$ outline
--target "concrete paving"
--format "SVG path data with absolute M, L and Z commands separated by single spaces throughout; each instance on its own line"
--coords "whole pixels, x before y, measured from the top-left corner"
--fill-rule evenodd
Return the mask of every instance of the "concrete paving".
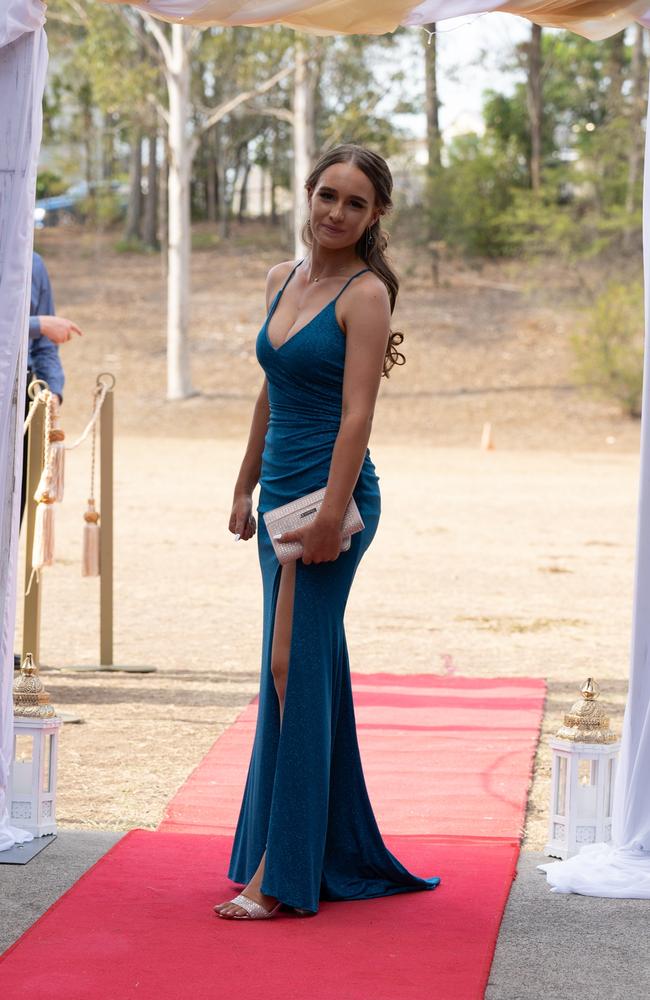
M 59 831 L 57 837 L 42 851 L 26 864 L 0 864 L 0 953 L 16 940 L 33 923 L 98 860 L 123 836 L 123 832 L 98 831 L 94 832 L 63 829 Z
M 648 1000 L 650 996 L 650 901 L 609 899 L 551 892 L 544 873 L 538 871 L 536 865 L 550 861 L 542 853 L 522 852 L 501 927 L 485 1000 L 542 1000 L 549 997 L 558 1000 Z
M 541 853 L 521 852 L 518 871 L 504 915 L 485 1000 L 639 1000 L 650 998 L 650 901 L 605 899 L 551 893 L 544 875 L 535 866 L 547 860 Z M 26 865 L 0 865 L 0 953 L 15 940 L 124 834 L 120 832 L 61 830 L 56 840 Z

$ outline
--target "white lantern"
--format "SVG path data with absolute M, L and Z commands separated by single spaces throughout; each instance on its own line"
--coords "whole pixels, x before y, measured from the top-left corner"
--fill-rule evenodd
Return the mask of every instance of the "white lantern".
M 62 723 L 56 716 L 30 654 L 26 654 L 20 673 L 13 686 L 14 708 L 14 753 L 11 788 L 11 818 L 18 827 L 29 831 L 37 837 L 56 833 L 56 790 L 58 731 Z
M 548 842 L 545 848 L 546 855 L 564 860 L 578 853 L 583 845 L 593 843 L 607 843 L 611 841 L 612 813 L 616 763 L 620 745 L 615 734 L 609 729 L 609 720 L 604 710 L 597 702 L 599 687 L 591 677 L 581 687 L 582 696 L 564 717 L 564 724 L 549 741 L 553 752 Z

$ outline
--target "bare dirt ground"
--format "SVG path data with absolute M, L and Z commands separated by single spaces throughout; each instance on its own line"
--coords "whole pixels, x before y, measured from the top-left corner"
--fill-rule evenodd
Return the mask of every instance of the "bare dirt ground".
M 639 428 L 609 404 L 588 399 L 574 387 L 568 336 L 580 319 L 570 275 L 550 267 L 535 278 L 519 264 L 474 270 L 447 265 L 444 288 L 432 290 L 426 269 L 404 250 L 402 301 L 395 325 L 406 332 L 407 365 L 383 385 L 370 447 L 381 478 L 384 513 L 378 536 L 364 559 L 348 606 L 347 629 L 353 670 L 543 676 L 549 682 L 549 696 L 527 817 L 526 846 L 540 850 L 545 843 L 550 763 L 545 737 L 557 728 L 586 676 L 596 676 L 619 731 L 625 699 L 632 595 Z M 59 823 L 63 827 L 120 829 L 157 826 L 168 800 L 258 688 L 261 593 L 255 543 L 234 543 L 226 528 L 232 490 L 260 377 L 252 349 L 262 317 L 265 270 L 283 251 L 246 233 L 231 245 L 195 253 L 193 267 L 193 376 L 201 394 L 182 403 L 164 403 L 164 284 L 159 257 L 114 254 L 110 238 L 46 230 L 37 240 L 53 278 L 58 312 L 78 321 L 87 335 L 64 348 L 67 380 L 62 422 L 70 438 L 80 430 L 88 414 L 94 375 L 109 368 L 117 375 L 116 554 L 116 663 L 156 665 L 157 673 L 145 675 L 75 673 L 65 667 L 98 661 L 98 582 L 80 577 L 81 527 L 90 463 L 87 447 L 68 455 L 65 503 L 57 510 L 57 562 L 43 576 L 42 654 L 44 680 L 56 706 L 85 720 L 63 728 L 59 767 Z M 478 447 L 485 420 L 493 422 L 496 451 L 485 453 Z

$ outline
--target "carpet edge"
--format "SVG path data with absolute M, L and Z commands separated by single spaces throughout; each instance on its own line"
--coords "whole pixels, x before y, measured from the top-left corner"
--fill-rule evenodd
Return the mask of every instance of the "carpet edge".
M 22 933 L 4 952 L 0 953 L 0 965 L 9 955 L 30 933 L 35 931 L 36 927 L 43 918 L 57 907 L 74 888 L 82 881 L 121 844 L 134 833 L 142 832 L 144 828 L 135 828 L 128 831 L 121 837 L 85 871 L 45 910 Z M 153 831 L 149 830 L 144 832 L 152 833 Z

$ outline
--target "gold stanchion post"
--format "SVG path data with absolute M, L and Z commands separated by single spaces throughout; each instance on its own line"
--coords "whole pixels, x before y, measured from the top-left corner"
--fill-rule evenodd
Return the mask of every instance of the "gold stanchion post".
M 113 383 L 106 394 L 100 414 L 100 514 L 101 520 L 100 539 L 100 666 L 113 666 L 113 496 L 114 492 L 113 471 L 114 447 L 114 408 Z
M 114 579 L 114 397 L 115 377 L 110 373 L 102 373 L 97 376 L 97 385 L 106 387 L 106 392 L 101 409 L 99 422 L 100 434 L 100 619 L 100 653 L 99 664 L 66 666 L 65 670 L 88 671 L 106 671 L 144 673 L 156 672 L 157 667 L 144 665 L 114 665 L 113 657 L 114 605 L 113 601 Z
M 32 579 L 31 553 L 33 545 L 37 505 L 34 496 L 41 475 L 43 458 L 43 439 L 45 423 L 45 407 L 39 403 L 27 430 L 28 442 L 25 511 L 26 527 L 26 546 L 23 626 L 21 662 L 24 662 L 27 653 L 31 653 L 34 664 L 40 667 L 40 629 L 41 607 L 41 585 L 36 573 Z M 44 383 L 39 382 L 30 384 L 29 393 L 32 400 Z

